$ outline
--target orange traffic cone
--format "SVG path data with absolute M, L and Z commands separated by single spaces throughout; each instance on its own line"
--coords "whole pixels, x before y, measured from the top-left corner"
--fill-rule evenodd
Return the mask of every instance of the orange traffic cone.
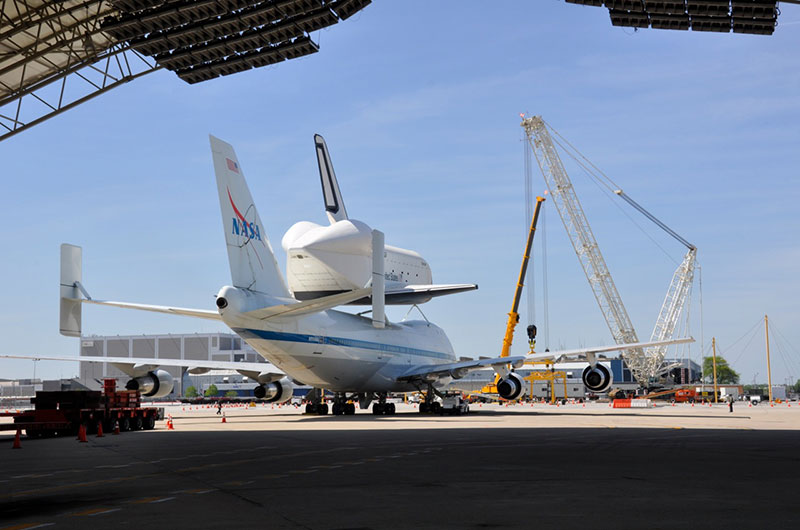
M 12 448 L 15 449 L 19 449 L 21 448 L 20 437 L 20 433 L 21 433 L 20 429 L 17 429 L 15 437 Z
M 101 438 L 99 437 L 104 437 L 102 424 L 102 420 L 101 422 L 98 422 L 97 430 L 97 434 L 96 437 Z
M 174 430 L 174 427 L 172 419 L 171 418 L 167 420 L 167 430 Z
M 119 423 L 118 421 L 115 421 L 114 428 L 112 434 L 114 435 L 118 435 L 120 434 L 120 430 Z
M 226 417 L 224 413 L 223 413 L 221 422 L 224 423 L 228 422 L 226 421 Z
M 82 443 L 86 443 L 88 441 L 86 437 L 86 429 L 85 425 L 81 424 L 79 428 L 78 437 L 78 441 Z

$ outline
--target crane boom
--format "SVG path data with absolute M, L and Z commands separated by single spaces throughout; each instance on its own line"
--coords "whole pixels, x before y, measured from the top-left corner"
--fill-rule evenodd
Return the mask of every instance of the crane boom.
M 578 198 L 544 122 L 540 116 L 534 116 L 527 118 L 523 117 L 521 125 L 524 129 L 529 143 L 539 165 L 560 217 L 616 344 L 638 343 L 638 337 L 611 276 Z M 645 353 L 642 348 L 623 351 L 623 356 L 632 374 L 641 385 L 646 386 L 651 375 L 643 370 Z
M 508 315 L 507 327 L 504 338 L 500 357 L 505 357 L 509 356 L 510 348 L 512 344 L 514 331 L 519 319 L 518 309 L 524 285 L 524 281 L 531 252 L 532 246 L 541 206 L 545 199 L 542 197 L 537 197 L 534 212 L 531 221 L 519 276 L 512 304 L 512 308 Z

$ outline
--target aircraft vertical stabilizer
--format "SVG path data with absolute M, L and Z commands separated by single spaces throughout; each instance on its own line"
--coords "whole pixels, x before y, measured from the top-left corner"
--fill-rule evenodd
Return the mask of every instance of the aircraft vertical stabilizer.
M 279 297 L 291 297 L 274 255 L 273 251 L 245 180 L 241 166 L 231 145 L 210 135 L 210 141 L 218 189 L 224 231 L 232 277 L 233 286 Z
M 317 134 L 314 139 L 317 156 L 326 213 L 331 223 L 332 224 L 338 221 L 349 219 L 346 210 L 332 164 L 326 143 L 323 137 Z
M 61 244 L 60 297 L 60 333 L 66 336 L 81 337 L 81 294 L 78 286 L 82 279 L 82 251 L 81 247 L 68 244 Z

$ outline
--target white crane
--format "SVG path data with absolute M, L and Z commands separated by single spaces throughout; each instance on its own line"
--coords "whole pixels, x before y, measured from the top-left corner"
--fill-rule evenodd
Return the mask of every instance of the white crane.
M 638 343 L 638 337 L 621 299 L 583 210 L 544 121 L 540 116 L 523 117 L 522 126 L 567 233 L 614 339 L 617 344 Z M 652 340 L 664 340 L 672 336 L 688 295 L 693 279 L 696 248 L 670 229 L 620 190 L 614 192 L 660 227 L 688 247 L 689 251 L 673 277 L 652 335 Z M 641 386 L 647 387 L 651 379 L 657 375 L 663 362 L 666 347 L 659 347 L 646 350 L 638 349 L 625 350 L 622 355 L 633 376 Z

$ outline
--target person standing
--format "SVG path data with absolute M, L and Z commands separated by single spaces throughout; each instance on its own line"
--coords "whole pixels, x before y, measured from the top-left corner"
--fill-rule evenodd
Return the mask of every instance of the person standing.
M 733 403 L 733 399 L 731 398 L 728 399 L 729 403 L 729 412 L 731 413 L 733 412 L 733 408 L 734 404 Z

